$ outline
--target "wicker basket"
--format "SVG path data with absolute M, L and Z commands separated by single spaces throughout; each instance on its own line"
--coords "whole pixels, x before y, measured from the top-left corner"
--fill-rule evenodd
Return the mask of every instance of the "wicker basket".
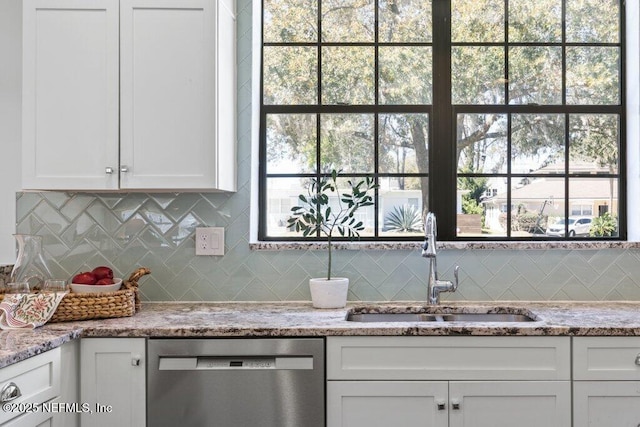
M 71 292 L 64 296 L 57 308 L 52 317 L 47 323 L 123 317 L 127 317 L 131 316 L 140 309 L 140 302 L 138 294 L 138 280 L 143 276 L 150 273 L 149 269 L 143 267 L 138 269 L 132 273 L 129 279 L 125 280 L 120 290 L 114 292 L 92 293 L 75 293 Z

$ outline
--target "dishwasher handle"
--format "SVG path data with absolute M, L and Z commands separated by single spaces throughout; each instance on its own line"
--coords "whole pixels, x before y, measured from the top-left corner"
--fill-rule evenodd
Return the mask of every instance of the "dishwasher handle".
M 284 357 L 276 356 L 254 356 L 248 357 L 208 356 L 178 357 L 160 356 L 158 370 L 163 371 L 198 370 L 309 370 L 313 370 L 313 356 L 288 356 Z

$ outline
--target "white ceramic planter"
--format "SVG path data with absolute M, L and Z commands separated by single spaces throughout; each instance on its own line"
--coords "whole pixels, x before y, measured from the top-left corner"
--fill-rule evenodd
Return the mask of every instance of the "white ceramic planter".
M 342 308 L 346 306 L 349 281 L 349 278 L 333 278 L 329 280 L 325 278 L 311 278 L 309 282 L 313 307 L 316 308 Z

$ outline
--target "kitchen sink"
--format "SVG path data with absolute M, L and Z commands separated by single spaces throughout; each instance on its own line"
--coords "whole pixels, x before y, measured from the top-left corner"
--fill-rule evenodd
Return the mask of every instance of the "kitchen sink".
M 538 320 L 535 315 L 527 310 L 507 308 L 502 307 L 500 308 L 493 307 L 488 309 L 481 309 L 473 308 L 477 311 L 466 311 L 462 308 L 440 307 L 426 307 L 422 312 L 399 312 L 391 310 L 377 312 L 363 312 L 357 308 L 349 311 L 346 318 L 347 321 L 358 322 L 530 322 Z

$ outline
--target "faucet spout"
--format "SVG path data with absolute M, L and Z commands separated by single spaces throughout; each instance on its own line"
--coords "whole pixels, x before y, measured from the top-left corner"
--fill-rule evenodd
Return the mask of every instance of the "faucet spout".
M 440 292 L 455 292 L 458 287 L 458 280 L 459 266 L 455 267 L 454 272 L 455 282 L 440 280 L 438 279 L 437 266 L 437 226 L 435 214 L 430 212 L 426 215 L 425 222 L 425 242 L 422 247 L 422 257 L 428 258 L 429 262 L 428 289 L 428 298 L 427 300 L 429 305 L 436 305 L 440 303 Z
M 422 256 L 428 258 L 436 258 L 436 247 L 437 227 L 435 214 L 430 212 L 426 214 L 425 225 L 425 242 L 422 247 Z

